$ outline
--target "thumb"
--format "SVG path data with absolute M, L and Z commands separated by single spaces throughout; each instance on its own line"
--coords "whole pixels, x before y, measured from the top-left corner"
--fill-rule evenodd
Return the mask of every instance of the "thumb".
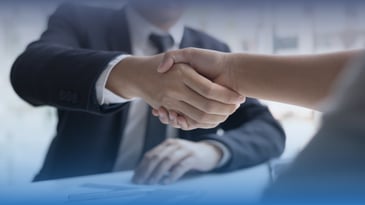
M 164 73 L 170 70 L 175 63 L 175 62 L 174 58 L 172 54 L 166 53 L 164 56 L 162 61 L 158 67 L 157 71 L 160 73 Z
M 189 51 L 186 49 L 180 49 L 182 50 L 178 50 L 167 52 L 165 53 L 162 61 L 158 67 L 157 71 L 160 73 L 164 73 L 168 71 L 172 68 L 174 64 L 181 63 L 189 63 L 189 59 L 186 54 Z

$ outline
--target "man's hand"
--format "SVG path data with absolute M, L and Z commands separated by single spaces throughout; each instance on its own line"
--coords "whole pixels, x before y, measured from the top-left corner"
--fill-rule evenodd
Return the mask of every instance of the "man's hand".
M 198 128 L 211 128 L 216 126 L 227 119 L 239 106 L 239 104 L 242 99 L 237 93 L 211 81 L 202 76 L 185 64 L 174 64 L 172 70 L 164 74 L 158 73 L 156 69 L 162 60 L 162 55 L 148 57 L 128 57 L 119 63 L 115 69 L 111 73 L 107 83 L 107 88 L 113 92 L 125 98 L 141 98 L 154 108 L 158 108 L 163 107 L 174 112 L 186 116 L 190 122 L 177 127 L 187 130 Z
M 154 149 L 145 154 L 143 159 L 135 171 L 135 174 L 133 178 L 133 182 L 139 184 L 171 184 L 179 179 L 189 171 L 211 171 L 216 167 L 222 157 L 222 150 L 207 142 L 194 142 L 178 139 L 169 139 Z
M 179 49 L 181 50 L 170 51 L 165 54 L 158 68 L 158 72 L 163 73 L 168 71 L 173 68 L 175 64 L 183 63 L 189 65 L 199 73 L 204 76 L 216 83 L 235 90 L 235 82 L 231 81 L 236 78 L 230 76 L 234 74 L 231 70 L 231 64 L 229 56 L 231 54 L 203 49 L 192 48 Z
M 187 64 L 198 72 L 212 81 L 221 85 L 235 90 L 237 86 L 236 82 L 232 80 L 237 78 L 231 76 L 234 74 L 231 70 L 230 63 L 229 54 L 220 52 L 194 48 L 188 48 L 184 49 L 167 52 L 164 57 L 158 68 L 158 72 L 163 73 L 167 72 L 174 69 L 176 64 L 184 63 Z M 177 128 L 184 126 L 200 127 L 199 125 L 189 118 L 189 116 L 179 114 L 165 107 L 161 107 L 153 110 L 153 113 L 156 117 L 160 117 L 161 122 L 172 125 Z M 241 103 L 243 103 L 244 99 L 243 97 Z

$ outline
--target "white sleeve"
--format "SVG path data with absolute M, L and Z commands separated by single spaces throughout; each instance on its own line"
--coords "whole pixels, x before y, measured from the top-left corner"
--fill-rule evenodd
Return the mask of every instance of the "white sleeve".
M 102 73 L 98 79 L 96 83 L 95 90 L 96 88 L 96 94 L 99 105 L 118 104 L 133 101 L 133 99 L 126 99 L 119 96 L 114 93 L 106 88 L 106 84 L 110 74 L 117 64 L 130 55 L 121 55 L 117 57 L 110 61 L 107 67 Z

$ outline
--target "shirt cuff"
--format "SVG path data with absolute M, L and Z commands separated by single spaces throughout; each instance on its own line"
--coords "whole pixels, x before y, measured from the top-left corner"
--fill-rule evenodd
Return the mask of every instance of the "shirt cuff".
M 231 158 L 231 153 L 227 147 L 223 144 L 217 141 L 213 140 L 206 140 L 202 141 L 205 142 L 217 147 L 217 148 L 221 150 L 222 154 L 221 160 L 219 162 L 216 167 L 216 169 L 220 168 L 226 165 Z
M 131 56 L 129 55 L 120 55 L 115 58 L 111 61 L 109 63 L 106 68 L 99 77 L 96 83 L 95 87 L 96 91 L 96 95 L 99 105 L 103 105 L 116 104 L 124 103 L 132 101 L 134 99 L 126 99 L 119 96 L 114 93 L 105 87 L 108 79 L 111 72 L 116 66 L 119 63 L 127 57 Z

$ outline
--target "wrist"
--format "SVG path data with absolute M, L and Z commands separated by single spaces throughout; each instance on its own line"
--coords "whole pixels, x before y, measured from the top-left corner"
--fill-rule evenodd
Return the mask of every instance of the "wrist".
M 222 160 L 223 156 L 223 151 L 217 146 L 212 143 L 204 141 L 199 143 L 200 144 L 207 150 L 208 156 L 210 158 L 213 160 L 214 164 L 212 168 L 213 169 L 218 166 L 219 162 Z
M 244 85 L 246 82 L 246 77 L 245 79 L 246 74 L 245 74 L 247 69 L 249 69 L 249 67 L 250 55 L 246 54 L 227 54 L 227 56 L 225 59 L 227 66 L 227 79 L 229 80 L 230 88 L 235 91 L 244 96 L 246 96 L 247 92 L 246 88 L 248 88 Z
M 138 58 L 130 56 L 131 57 L 127 57 L 118 63 L 116 66 L 111 72 L 108 79 L 106 84 L 106 88 L 121 97 L 127 99 L 137 98 L 138 97 L 137 80 L 138 72 L 136 64 L 138 62 Z

